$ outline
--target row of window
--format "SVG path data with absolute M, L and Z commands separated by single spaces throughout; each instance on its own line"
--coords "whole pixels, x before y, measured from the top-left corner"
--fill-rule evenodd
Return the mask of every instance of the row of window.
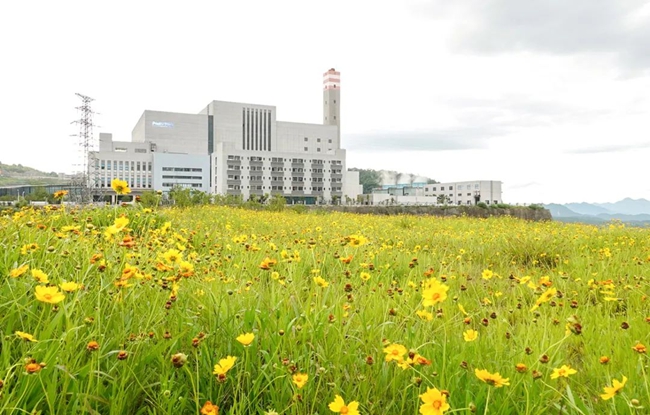
M 165 179 L 183 179 L 198 180 L 202 180 L 202 176 L 193 176 L 175 175 L 163 175 L 162 178 Z
M 162 170 L 164 173 L 165 171 L 172 172 L 202 172 L 203 168 L 192 168 L 172 167 L 163 167 Z
M 319 177 L 315 178 L 305 178 L 301 176 L 283 177 L 285 176 L 272 176 L 269 178 L 273 181 L 288 181 L 290 180 L 296 182 L 306 182 L 311 180 L 313 182 L 323 182 L 342 183 L 342 178 L 336 178 L 328 179 Z M 270 179 L 267 177 L 261 176 L 246 176 L 246 179 L 252 180 L 256 180 L 261 181 Z M 227 178 L 229 180 L 243 180 L 244 176 L 238 175 L 228 175 Z M 168 178 L 167 176 L 163 176 L 163 178 Z M 215 175 L 215 183 L 217 179 Z
M 161 187 L 172 188 L 178 186 L 178 187 L 187 188 L 201 188 L 201 184 L 191 183 L 175 183 L 163 182 Z
M 321 141 L 321 138 L 317 138 L 316 141 L 318 143 L 322 142 Z M 304 137 L 304 141 L 307 142 L 309 141 L 308 137 Z M 332 139 L 328 139 L 328 143 L 330 144 L 332 143 Z
M 282 167 L 270 167 L 270 172 L 280 172 L 287 171 L 299 173 L 309 172 L 318 173 L 330 172 L 334 174 L 342 174 L 342 170 L 338 169 L 327 170 L 323 169 L 306 169 L 303 167 L 286 168 Z M 266 170 L 266 167 L 260 166 L 246 166 L 246 170 L 255 171 L 261 171 Z M 228 170 L 244 170 L 243 166 L 230 164 L 226 166 Z M 215 167 L 215 173 L 217 170 Z
M 151 176 L 143 176 L 142 178 L 138 177 L 134 178 L 126 179 L 122 177 L 114 177 L 118 179 L 127 181 L 129 187 L 137 189 L 140 188 L 152 188 L 152 183 Z M 113 177 L 100 177 L 97 185 L 101 188 L 110 188 Z
M 321 164 L 330 163 L 336 165 L 341 165 L 343 161 L 339 160 L 305 159 L 301 158 L 294 158 L 290 159 L 278 157 L 270 157 L 269 160 L 273 163 L 283 163 L 289 161 L 293 163 L 301 163 L 310 162 L 314 164 Z M 262 162 L 267 160 L 267 158 L 258 156 L 251 156 L 246 158 L 251 161 Z M 241 161 L 243 158 L 243 156 L 235 155 L 228 155 L 227 158 L 228 161 Z
M 467 190 L 471 190 L 472 186 L 471 184 L 467 184 L 469 185 L 465 185 L 466 189 Z M 457 185 L 457 190 L 463 190 L 463 185 Z M 447 185 L 447 190 L 453 190 L 453 185 L 449 185 L 448 187 Z M 474 189 L 478 189 L 480 188 L 479 184 L 474 184 Z M 431 188 L 431 191 L 437 191 L 437 187 L 435 186 Z M 440 190 L 443 191 L 445 190 L 445 186 L 440 186 Z
M 114 150 L 114 152 L 123 152 L 123 153 L 128 151 L 128 149 L 123 147 L 115 147 Z M 147 149 L 137 148 L 135 148 L 134 151 L 136 153 L 147 153 Z
M 309 152 L 309 148 L 308 147 L 304 147 L 304 151 L 307 152 Z M 321 148 L 317 148 L 316 150 L 317 152 L 321 152 Z M 328 151 L 333 151 L 332 148 L 328 148 Z
M 255 190 L 273 190 L 280 191 L 284 190 L 291 191 L 303 191 L 307 190 L 321 192 L 326 190 L 330 190 L 336 192 L 341 192 L 341 187 L 323 188 L 325 187 L 312 187 L 306 188 L 303 186 L 268 186 L 255 185 L 251 186 L 246 186 L 246 189 Z M 241 185 L 228 184 L 227 190 L 243 190 L 245 186 Z
M 95 160 L 95 168 L 99 168 L 101 170 L 134 171 L 151 171 L 152 167 L 152 162 L 128 161 L 104 160 Z

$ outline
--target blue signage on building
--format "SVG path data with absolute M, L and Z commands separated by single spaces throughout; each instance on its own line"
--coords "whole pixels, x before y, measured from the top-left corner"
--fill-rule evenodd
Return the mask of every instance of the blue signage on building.
M 165 122 L 153 121 L 152 124 L 153 127 L 166 128 L 172 128 L 174 127 L 174 123 L 170 122 Z

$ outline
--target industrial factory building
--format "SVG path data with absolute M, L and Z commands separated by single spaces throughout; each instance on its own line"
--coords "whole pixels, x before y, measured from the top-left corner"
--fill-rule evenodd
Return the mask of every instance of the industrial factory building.
M 355 198 L 363 192 L 359 182 L 359 172 L 347 171 L 345 150 L 341 148 L 340 121 L 340 73 L 331 68 L 323 76 L 323 124 L 314 124 L 280 121 L 276 120 L 276 106 L 213 101 L 197 114 L 154 111 L 146 110 L 134 128 L 130 142 L 113 141 L 111 134 L 100 133 L 99 151 L 89 153 L 91 183 L 98 191 L 110 189 L 111 180 L 115 178 L 126 180 L 136 194 L 146 190 L 168 191 L 176 185 L 216 194 L 241 195 L 246 201 L 252 196 L 279 194 L 291 202 L 309 204 Z

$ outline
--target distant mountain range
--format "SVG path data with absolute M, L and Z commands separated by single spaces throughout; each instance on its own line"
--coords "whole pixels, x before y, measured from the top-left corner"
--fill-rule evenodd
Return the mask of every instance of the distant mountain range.
M 643 199 L 635 199 L 627 198 L 614 203 L 587 203 L 549 204 L 543 205 L 548 209 L 555 220 L 569 222 L 580 222 L 597 224 L 617 220 L 631 224 L 646 225 L 650 225 L 650 201 Z

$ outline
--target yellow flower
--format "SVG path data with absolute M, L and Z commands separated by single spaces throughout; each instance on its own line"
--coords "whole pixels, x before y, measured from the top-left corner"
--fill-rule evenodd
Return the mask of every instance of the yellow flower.
M 433 319 L 433 315 L 432 313 L 425 310 L 418 310 L 417 312 L 416 310 L 416 315 L 421 318 L 421 319 L 426 321 L 430 321 Z
M 487 269 L 483 270 L 481 275 L 483 279 L 488 280 L 492 278 L 494 274 L 493 273 L 491 270 Z
M 35 295 L 37 300 L 48 303 L 55 304 L 61 302 L 66 296 L 60 292 L 57 287 L 47 287 L 39 285 L 35 289 Z
M 361 272 L 360 277 L 363 281 L 368 281 L 371 277 L 371 275 L 369 273 L 365 272 Z
M 38 249 L 39 247 L 39 245 L 35 243 L 31 243 L 22 246 L 20 251 L 22 255 L 26 255 Z
M 218 375 L 225 375 L 234 365 L 237 359 L 236 357 L 230 356 L 225 357 L 227 358 L 220 359 L 219 363 L 214 366 L 213 374 Z
M 385 359 L 387 363 L 393 360 L 399 362 L 403 362 L 403 357 L 407 352 L 406 347 L 400 344 L 391 344 L 383 349 L 384 353 L 386 353 Z
M 346 238 L 348 242 L 348 245 L 351 246 L 357 247 L 363 245 L 367 243 L 367 239 L 364 237 L 360 235 L 351 235 Z
M 465 309 L 463 305 L 459 303 L 458 306 L 459 311 L 464 315 L 467 316 L 468 314 Z
M 242 334 L 236 338 L 236 340 L 245 346 L 249 346 L 253 341 L 255 336 L 253 333 L 244 333 L 246 334 Z
M 605 393 L 600 395 L 603 400 L 608 400 L 612 398 L 620 392 L 620 391 L 625 385 L 627 381 L 627 377 L 623 376 L 622 381 L 619 381 L 615 379 L 613 379 L 613 386 L 609 387 L 608 386 L 604 387 L 604 389 Z
M 63 283 L 59 285 L 62 290 L 66 292 L 73 292 L 79 290 L 83 286 L 74 282 L 63 282 Z
M 474 330 L 470 329 L 463 333 L 463 337 L 466 342 L 470 342 L 476 340 L 478 337 L 478 332 Z
M 23 265 L 19 267 L 11 270 L 10 272 L 10 276 L 14 278 L 16 278 L 24 274 L 29 268 L 29 266 L 27 265 Z
M 33 269 L 31 272 L 32 276 L 40 283 L 44 283 L 46 284 L 49 282 L 48 275 L 41 270 L 37 269 Z
M 423 415 L 442 415 L 446 411 L 450 409 L 450 405 L 446 401 L 446 396 L 441 391 L 436 388 L 432 389 L 427 387 L 427 391 L 423 394 L 419 395 L 420 398 L 423 402 L 419 409 L 419 413 Z
M 534 311 L 536 309 L 541 305 L 551 300 L 557 293 L 557 289 L 555 288 L 550 288 L 544 292 L 536 301 L 535 305 L 532 307 L 530 311 Z
M 320 287 L 324 288 L 328 286 L 329 284 L 326 280 L 319 276 L 315 277 L 313 277 L 313 281 Z
M 334 401 L 330 403 L 328 407 L 332 412 L 344 414 L 349 415 L 359 415 L 358 408 L 359 404 L 357 401 L 353 401 L 346 405 L 342 397 L 336 394 Z
M 423 305 L 426 306 L 432 306 L 436 304 L 444 301 L 447 297 L 447 292 L 449 289 L 449 287 L 441 283 L 436 279 L 428 280 L 427 288 L 423 290 L 422 294 L 423 300 L 424 298 Z
M 181 261 L 180 264 L 180 271 L 181 275 L 185 277 L 189 277 L 193 275 L 194 273 L 194 268 L 193 264 L 187 261 Z
M 68 191 L 66 190 L 60 190 L 62 191 L 58 191 L 53 194 L 53 198 L 56 199 L 60 200 L 61 199 L 68 194 Z
M 259 268 L 264 270 L 268 270 L 272 267 L 277 264 L 277 260 L 267 257 L 260 263 Z
M 200 411 L 200 415 L 218 415 L 219 406 L 218 408 L 218 406 L 211 403 L 211 401 L 207 401 L 202 407 Z
M 182 259 L 182 253 L 181 253 L 177 250 L 173 249 L 169 249 L 168 251 L 163 254 L 164 259 L 169 263 L 177 263 L 181 261 Z
M 509 385 L 509 378 L 503 378 L 498 372 L 493 374 L 489 373 L 486 369 L 480 370 L 477 367 L 475 370 L 475 374 L 480 380 L 493 386 L 498 388 L 505 385 Z
M 300 389 L 307 383 L 308 379 L 308 374 L 297 373 L 293 375 L 292 380 L 295 385 Z
M 571 375 L 572 375 L 578 372 L 574 369 L 569 366 L 571 365 L 563 365 L 562 367 L 553 369 L 553 373 L 550 375 L 551 379 L 558 379 L 559 377 L 563 377 L 567 378 Z
M 23 340 L 31 342 L 38 342 L 38 340 L 31 334 L 25 332 L 17 331 L 16 330 L 15 335 L 18 337 Z
M 113 179 L 111 183 L 111 186 L 116 193 L 122 195 L 127 194 L 131 192 L 131 190 L 128 186 L 128 183 L 125 181 L 117 179 Z
M 123 216 L 115 219 L 114 223 L 113 227 L 114 226 L 117 231 L 121 231 L 128 225 L 129 221 L 129 219 Z

